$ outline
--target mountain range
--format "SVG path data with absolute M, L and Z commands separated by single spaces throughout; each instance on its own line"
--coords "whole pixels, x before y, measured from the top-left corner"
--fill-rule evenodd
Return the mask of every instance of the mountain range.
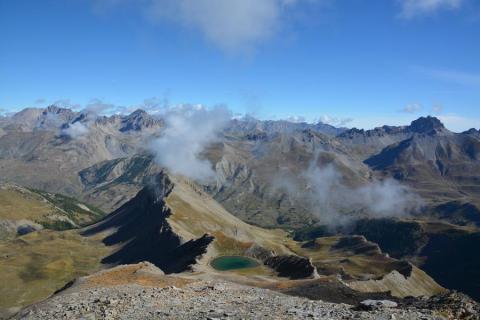
M 161 139 L 171 124 L 168 118 L 138 110 L 128 115 L 100 116 L 94 110 L 74 111 L 53 105 L 43 109 L 30 108 L 0 119 L 0 193 L 0 206 L 6 206 L 8 198 L 22 199 L 24 208 L 46 207 L 36 214 L 17 216 L 0 209 L 0 230 L 2 266 L 10 266 L 4 277 L 24 290 L 40 279 L 50 284 L 49 290 L 10 300 L 0 305 L 9 314 L 52 293 L 65 280 L 89 274 L 105 266 L 151 262 L 168 274 L 192 272 L 200 277 L 214 277 L 310 298 L 355 304 L 367 297 L 396 299 L 411 296 L 431 296 L 445 292 L 444 288 L 460 290 L 480 300 L 480 260 L 474 250 L 480 243 L 480 133 L 475 128 L 461 133 L 450 132 L 436 117 L 422 117 L 405 126 L 385 126 L 369 130 L 338 128 L 322 123 L 313 124 L 284 121 L 263 121 L 248 117 L 227 121 L 196 157 L 208 164 L 215 178 L 198 182 L 164 166 L 157 156 L 163 152 L 173 153 L 181 161 L 185 153 L 159 149 L 152 141 Z M 261 262 L 256 275 L 219 273 L 211 270 L 210 260 L 223 255 L 247 256 Z M 80 258 L 61 253 L 53 257 L 44 248 L 60 242 L 72 252 L 79 252 L 88 263 L 82 268 Z M 34 258 L 40 251 L 47 259 L 34 266 Z M 54 271 L 69 266 L 61 277 L 54 276 Z M 14 253 L 20 246 L 26 254 L 22 257 Z M 29 272 L 40 277 L 25 277 Z

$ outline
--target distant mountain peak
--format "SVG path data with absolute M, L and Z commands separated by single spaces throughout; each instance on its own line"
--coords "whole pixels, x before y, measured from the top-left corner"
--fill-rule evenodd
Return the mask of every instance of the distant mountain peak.
M 157 127 L 161 125 L 161 121 L 156 119 L 149 114 L 143 109 L 137 109 L 127 116 L 123 118 L 122 123 L 122 127 L 121 125 L 120 131 L 124 132 L 127 131 L 140 131 L 143 129 L 148 128 Z
M 51 113 L 54 114 L 69 114 L 69 115 L 74 113 L 71 109 L 60 107 L 54 104 L 49 106 L 43 110 L 43 114 Z
M 139 117 L 148 116 L 148 113 L 144 110 L 139 108 L 134 111 L 129 115 L 128 114 L 128 118 L 135 118 Z
M 412 122 L 409 127 L 411 131 L 418 133 L 433 134 L 441 131 L 446 130 L 444 125 L 443 124 L 438 118 L 430 116 L 426 116 L 428 117 L 421 117 L 416 120 L 412 121 Z
M 474 129 L 476 128 L 472 128 L 468 130 L 461 133 L 466 134 L 478 135 L 480 134 L 480 130 Z
M 304 130 L 309 129 L 330 136 L 335 136 L 346 130 L 345 128 L 338 128 L 331 125 L 320 122 L 316 123 L 298 122 L 287 120 L 259 120 L 251 116 L 247 116 L 241 119 L 233 119 L 230 123 L 230 125 L 227 131 L 232 132 L 242 133 L 246 136 L 255 135 L 261 132 L 266 135 L 270 135 L 278 133 L 292 133 L 298 131 L 300 132 Z

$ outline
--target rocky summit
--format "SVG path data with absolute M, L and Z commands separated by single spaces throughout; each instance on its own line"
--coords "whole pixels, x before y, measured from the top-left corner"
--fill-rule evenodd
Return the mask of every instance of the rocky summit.
M 357 306 L 330 303 L 302 298 L 289 296 L 269 290 L 245 286 L 223 281 L 201 281 L 175 276 L 166 276 L 151 264 L 143 263 L 136 265 L 122 266 L 77 280 L 66 289 L 47 300 L 24 310 L 13 319 L 193 319 L 333 319 L 445 319 L 439 310 L 426 309 L 426 302 L 416 305 L 412 303 L 407 307 L 400 308 L 396 302 L 385 300 L 365 300 Z M 470 304 L 464 315 L 472 314 L 478 306 Z M 442 306 L 447 310 L 448 306 Z

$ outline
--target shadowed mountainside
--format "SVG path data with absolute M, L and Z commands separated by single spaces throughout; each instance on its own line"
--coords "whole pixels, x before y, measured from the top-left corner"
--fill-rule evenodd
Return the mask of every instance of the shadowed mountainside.
M 76 228 L 90 224 L 97 221 L 103 217 L 105 213 L 98 209 L 92 206 L 63 195 L 25 188 L 14 184 L 0 184 L 0 239 L 7 239 L 45 228 L 55 230 L 63 230 Z
M 442 285 L 448 288 L 460 290 L 479 300 L 480 296 L 480 257 L 474 252 L 480 244 L 480 232 L 474 227 L 461 227 L 443 222 L 401 221 L 386 219 L 378 220 L 364 220 L 357 222 L 352 233 L 364 235 L 367 239 L 379 244 L 383 251 L 398 259 L 408 258 L 425 271 Z
M 166 175 L 158 174 L 151 183 L 142 190 L 131 200 L 113 212 L 100 222 L 84 230 L 81 235 L 89 236 L 112 229 L 116 230 L 102 240 L 108 246 L 123 244 L 120 249 L 102 260 L 103 263 L 114 264 L 128 264 L 149 261 L 161 268 L 165 273 L 180 272 L 185 270 L 195 262 L 196 257 L 204 254 L 213 237 L 206 235 L 200 238 L 183 243 L 178 235 L 173 232 L 166 219 L 171 215 L 170 209 L 166 206 L 164 200 L 174 187 Z

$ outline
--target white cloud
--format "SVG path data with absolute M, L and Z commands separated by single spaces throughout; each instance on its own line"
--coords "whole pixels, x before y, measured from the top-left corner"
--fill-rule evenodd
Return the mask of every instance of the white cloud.
M 314 156 L 308 168 L 301 173 L 299 177 L 304 178 L 306 185 L 299 181 L 290 172 L 283 172 L 277 175 L 272 183 L 274 188 L 285 191 L 300 198 L 305 206 L 324 223 L 334 225 L 345 224 L 352 219 L 351 213 L 353 208 L 358 212 L 363 212 L 370 217 L 395 217 L 406 215 L 415 211 L 421 207 L 423 203 L 422 199 L 405 186 L 390 178 L 381 181 L 373 180 L 359 187 L 352 187 L 345 183 L 343 173 L 332 163 L 323 166 L 318 164 L 318 155 Z
M 166 110 L 162 116 L 166 126 L 162 133 L 161 137 L 153 140 L 150 144 L 150 148 L 154 154 L 158 164 L 169 169 L 173 174 L 180 174 L 189 178 L 197 180 L 201 182 L 207 182 L 215 178 L 215 173 L 210 162 L 202 158 L 201 154 L 208 145 L 217 141 L 220 133 L 228 123 L 232 115 L 230 111 L 226 108 L 221 106 L 210 109 L 204 107 L 200 105 L 183 105 Z
M 155 18 L 168 18 L 173 19 L 195 30 L 201 31 L 205 36 L 209 40 L 223 49 L 231 52 L 247 50 L 273 35 L 278 28 L 282 5 L 282 1 L 273 0 L 156 0 L 152 2 L 151 15 Z
M 82 112 L 87 114 L 88 115 L 95 116 L 106 113 L 116 110 L 117 107 L 113 104 L 103 102 L 101 99 L 92 99 L 89 104 L 88 103 L 82 111 Z
M 130 0 L 93 0 L 95 12 L 101 12 L 127 4 L 144 12 L 147 18 L 153 22 L 158 23 L 169 22 L 202 34 L 210 42 L 228 52 L 248 52 L 278 32 L 285 21 L 285 14 L 287 10 L 292 10 L 301 0 L 140 0 L 136 1 Z M 320 0 L 302 0 L 303 1 L 314 2 Z
M 79 138 L 84 136 L 88 134 L 89 130 L 88 127 L 80 122 L 76 122 L 72 124 L 69 124 L 68 128 L 62 129 L 61 133 L 68 136 L 73 139 Z
M 452 10 L 457 9 L 463 4 L 464 0 L 399 0 L 402 8 L 400 16 L 405 19 L 409 19 L 421 16 L 428 15 L 435 13 L 441 10 Z
M 344 126 L 347 124 L 352 122 L 353 120 L 353 118 L 345 118 L 333 117 L 326 115 L 322 115 L 324 116 L 320 116 L 319 121 L 320 122 L 334 126 Z
M 411 114 L 415 113 L 419 113 L 417 112 L 421 111 L 422 107 L 420 104 L 416 103 L 409 103 L 411 104 L 407 104 L 404 108 L 400 110 L 402 112 Z
M 383 181 L 373 181 L 358 188 L 349 187 L 343 183 L 342 174 L 332 163 L 324 167 L 319 167 L 314 160 L 304 175 L 308 182 L 312 196 L 310 200 L 312 208 L 316 208 L 312 212 L 331 223 L 339 220 L 339 212 L 348 212 L 351 208 L 366 209 L 369 216 L 374 217 L 388 217 L 404 215 L 416 210 L 421 204 L 421 199 L 415 194 L 409 191 L 409 189 L 393 179 L 387 179 Z
M 66 108 L 74 110 L 78 109 L 82 109 L 81 108 L 80 104 L 73 103 L 69 100 L 71 99 L 61 99 L 54 102 L 53 101 L 53 105 L 63 108 Z
M 133 105 L 125 106 L 114 106 L 111 110 L 113 114 L 129 114 L 133 112 L 138 109 L 144 110 L 150 114 L 155 115 L 160 114 L 169 109 L 170 105 L 168 94 L 165 94 L 162 98 L 156 97 L 152 97 L 144 99 L 142 103 Z
M 290 116 L 285 119 L 285 121 L 286 121 L 294 123 L 299 123 L 306 122 L 306 121 L 305 117 L 301 116 Z

